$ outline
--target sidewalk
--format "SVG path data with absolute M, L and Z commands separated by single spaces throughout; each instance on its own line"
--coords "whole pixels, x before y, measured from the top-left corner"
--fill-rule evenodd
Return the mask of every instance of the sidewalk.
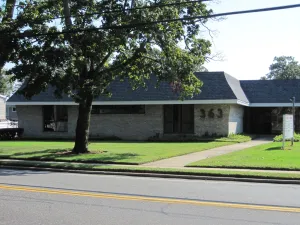
M 219 147 L 212 149 L 193 153 L 181 156 L 174 157 L 167 159 L 162 160 L 144 164 L 140 165 L 144 167 L 166 168 L 182 168 L 186 165 L 190 163 L 205 159 L 222 155 L 241 150 L 259 145 L 269 143 L 273 141 L 270 139 L 262 138 L 264 139 L 257 139 L 244 143 L 242 143 L 231 145 Z

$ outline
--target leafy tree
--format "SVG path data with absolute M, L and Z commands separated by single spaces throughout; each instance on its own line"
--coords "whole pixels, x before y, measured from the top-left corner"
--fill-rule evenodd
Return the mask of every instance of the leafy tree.
M 106 0 L 93 1 L 77 0 L 66 0 L 62 1 L 39 1 L 28 4 L 18 19 L 24 22 L 24 34 L 18 36 L 19 40 L 12 56 L 14 65 L 11 71 L 15 79 L 26 80 L 24 87 L 20 92 L 28 98 L 46 89 L 50 84 L 56 87 L 55 93 L 58 97 L 64 94 L 68 94 L 79 104 L 74 153 L 83 153 L 88 151 L 88 141 L 90 118 L 93 99 L 101 95 L 109 95 L 108 88 L 111 82 L 117 79 L 129 81 L 134 89 L 145 85 L 145 81 L 154 73 L 158 82 L 165 81 L 170 82 L 181 94 L 182 98 L 198 93 L 202 84 L 194 74 L 196 65 L 201 65 L 205 62 L 205 58 L 210 52 L 210 42 L 199 37 L 200 28 L 208 19 L 195 19 L 167 22 L 152 23 L 153 21 L 170 20 L 186 17 L 207 16 L 213 12 L 203 3 L 188 3 L 182 4 L 183 0 L 175 1 L 179 4 L 173 4 L 175 0 L 135 0 L 133 9 L 127 0 L 110 1 Z M 179 44 L 185 42 L 185 47 L 180 49 Z M 53 17 L 63 17 L 54 21 Z M 156 6 L 146 8 L 144 6 Z M 47 35 L 40 35 L 47 32 Z
M 10 81 L 9 80 L 10 77 L 6 75 L 4 75 L 4 72 L 0 72 L 0 94 L 5 95 L 7 96 L 12 90 L 12 85 Z
M 281 79 L 299 79 L 300 77 L 300 64 L 296 61 L 294 57 L 290 56 L 281 56 L 279 57 L 275 57 L 273 62 L 270 66 L 269 68 L 270 72 L 265 76 L 260 79 L 266 80 Z
M 13 19 L 14 12 L 16 3 L 16 0 L 0 0 L 0 33 L 1 31 L 0 40 L 0 71 L 2 70 L 5 64 L 9 59 L 10 54 L 13 50 L 13 44 L 12 40 L 8 34 L 8 33 L 13 31 L 13 27 L 9 24 Z M 3 35 L 4 31 L 7 35 Z
M 208 72 L 208 69 L 202 65 L 196 65 L 195 67 L 195 71 L 198 72 Z

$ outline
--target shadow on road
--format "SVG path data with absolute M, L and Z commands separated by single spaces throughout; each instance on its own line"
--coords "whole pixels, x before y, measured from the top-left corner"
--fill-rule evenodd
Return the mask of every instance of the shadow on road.
M 12 170 L 0 169 L 0 176 L 23 176 L 33 174 L 46 174 L 50 172 L 47 171 L 38 171 L 22 170 Z

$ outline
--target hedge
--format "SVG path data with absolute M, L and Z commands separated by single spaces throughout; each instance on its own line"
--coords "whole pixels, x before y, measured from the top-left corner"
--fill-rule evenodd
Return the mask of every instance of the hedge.
M 274 137 L 273 141 L 276 142 L 282 142 L 283 140 L 283 135 L 282 134 L 280 135 L 276 135 L 278 136 Z M 300 134 L 296 133 L 294 133 L 294 142 L 299 142 L 300 140 Z M 286 141 L 290 141 L 292 139 L 286 139 Z
M 23 135 L 24 131 L 24 129 L 22 128 L 3 128 L 5 129 L 0 129 L 0 140 L 9 140 L 17 138 L 19 138 Z

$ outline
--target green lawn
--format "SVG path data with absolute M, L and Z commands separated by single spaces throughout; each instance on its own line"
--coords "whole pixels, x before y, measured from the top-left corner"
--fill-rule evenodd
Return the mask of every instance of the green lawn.
M 180 143 L 164 143 L 142 142 L 93 142 L 89 145 L 90 153 L 79 155 L 70 154 L 70 151 L 73 146 L 74 142 L 63 142 L 41 141 L 6 141 L 0 142 L 0 158 L 13 159 L 39 160 L 58 161 L 88 162 L 134 164 L 139 164 L 158 160 L 199 151 L 210 149 L 216 147 L 237 143 L 237 140 L 221 139 L 223 141 Z
M 216 157 L 192 163 L 186 166 L 207 167 L 232 168 L 250 168 L 275 169 L 296 170 L 300 170 L 300 143 L 298 142 L 295 143 L 293 148 L 290 147 L 290 143 L 286 143 L 286 148 L 290 150 L 281 150 L 282 143 L 276 142 L 272 143 L 258 146 L 239 151 Z

